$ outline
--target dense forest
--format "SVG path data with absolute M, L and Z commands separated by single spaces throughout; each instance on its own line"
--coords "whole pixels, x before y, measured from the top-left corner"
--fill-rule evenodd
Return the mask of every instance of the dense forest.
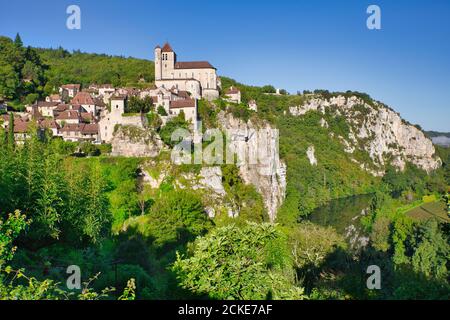
M 269 122 L 280 129 L 280 153 L 287 165 L 287 195 L 274 224 L 268 223 L 260 195 L 253 188 L 243 182 L 235 165 L 222 166 L 222 182 L 229 197 L 241 204 L 241 214 L 234 218 L 219 215 L 212 219 L 207 217 L 201 190 L 178 189 L 174 181 L 183 173 L 199 171 L 195 165 L 184 165 L 172 170 L 158 188 L 150 189 L 141 183 L 141 170 L 151 159 L 108 156 L 108 149 L 80 157 L 77 144 L 34 134 L 21 145 L 16 145 L 12 131 L 0 130 L 0 299 L 336 299 L 450 299 L 448 278 L 450 237 L 448 218 L 419 218 L 408 213 L 422 203 L 447 204 L 450 179 L 450 151 L 446 148 L 436 148 L 443 163 L 442 167 L 429 174 L 409 164 L 403 173 L 387 166 L 384 177 L 374 177 L 350 161 L 337 142 L 329 139 L 324 129 L 317 125 L 320 116 L 315 111 L 296 118 L 283 116 L 288 106 L 302 103 L 308 94 L 275 95 L 273 86 L 256 87 L 245 85 L 222 76 L 222 87 L 237 86 L 241 89 L 243 103 L 226 106 L 224 100 L 199 102 L 199 113 L 206 127 L 216 127 L 218 111 L 226 110 L 239 119 Z M 124 86 L 150 83 L 153 79 L 152 61 L 66 51 L 62 49 L 36 49 L 23 47 L 19 36 L 14 40 L 0 36 L 0 94 L 18 106 L 49 94 L 61 83 L 110 83 Z M 362 223 L 371 240 L 365 248 L 353 248 L 343 234 L 331 226 L 321 226 L 308 220 L 312 212 L 332 200 L 362 194 L 368 195 L 371 199 Z M 149 110 L 149 122 L 159 126 L 148 129 L 159 134 L 169 148 L 172 129 L 186 124 L 179 118 L 160 129 L 157 119 L 159 110 Z M 84 286 L 78 290 L 68 290 L 66 268 L 71 265 L 80 266 Z M 382 285 L 380 290 L 369 290 L 366 285 L 368 265 L 378 265 L 382 271 Z M 313 169 L 305 156 L 306 141 L 313 141 L 320 161 Z M 344 119 L 328 117 L 329 131 L 345 134 L 348 130 Z M 167 154 L 162 153 L 148 170 L 158 170 Z M 258 100 L 258 114 L 249 110 L 245 104 L 252 99 Z M 340 93 L 358 96 L 370 102 L 369 95 L 355 92 Z M 317 90 L 316 94 L 331 95 L 326 90 Z M 367 155 L 361 152 L 357 157 L 367 160 Z
M 62 48 L 52 49 L 25 47 L 22 42 L 19 33 L 14 40 L 0 36 L 0 93 L 0 97 L 8 100 L 10 105 L 21 110 L 25 104 L 33 103 L 37 100 L 57 91 L 60 85 L 70 83 L 77 83 L 87 87 L 91 84 L 111 84 L 115 86 L 132 87 L 148 86 L 154 80 L 154 69 L 153 62 L 141 59 L 95 54 L 84 53 L 77 51 L 70 52 Z

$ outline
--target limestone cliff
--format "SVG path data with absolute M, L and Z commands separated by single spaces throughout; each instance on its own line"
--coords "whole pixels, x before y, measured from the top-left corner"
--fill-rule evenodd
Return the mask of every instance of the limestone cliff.
M 231 115 L 220 112 L 218 116 L 218 121 L 219 125 L 226 133 L 230 142 L 227 151 L 234 150 L 237 156 L 240 175 L 245 183 L 253 184 L 258 192 L 263 196 L 265 206 L 267 210 L 270 220 L 275 221 L 277 210 L 282 203 L 285 196 L 286 186 L 286 166 L 283 161 L 279 158 L 278 149 L 278 130 L 272 127 L 266 122 L 256 124 L 250 120 L 246 122 Z
M 112 141 L 111 140 L 112 148 L 112 156 L 138 157 L 154 157 L 158 155 L 163 146 L 162 142 L 158 135 L 148 130 L 135 126 L 128 125 L 126 126 L 116 126 Z
M 426 137 L 423 132 L 414 126 L 405 122 L 400 115 L 381 103 L 372 100 L 368 101 L 356 96 L 347 97 L 339 95 L 327 99 L 319 96 L 314 96 L 302 105 L 289 107 L 290 115 L 301 116 L 311 110 L 320 112 L 323 116 L 344 117 L 349 129 L 347 136 L 337 136 L 344 147 L 344 151 L 351 154 L 358 150 L 364 150 L 369 156 L 373 163 L 359 163 L 361 167 L 378 176 L 383 175 L 386 165 L 390 164 L 401 170 L 405 169 L 406 163 L 410 163 L 428 172 L 436 169 L 441 165 L 441 161 L 435 154 L 435 149 L 431 140 Z M 328 129 L 327 122 L 323 118 L 317 125 Z M 335 133 L 330 131 L 330 137 L 335 137 Z M 355 158 L 351 160 L 357 162 Z

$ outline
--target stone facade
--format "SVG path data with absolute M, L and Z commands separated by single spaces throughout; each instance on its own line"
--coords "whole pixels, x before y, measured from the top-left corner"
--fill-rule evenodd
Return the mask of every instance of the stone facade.
M 157 87 L 161 87 L 170 88 L 174 87 L 178 89 L 190 92 L 194 99 L 205 98 L 211 100 L 219 97 L 219 83 L 216 70 L 209 62 L 205 61 L 179 62 L 176 54 L 167 42 L 162 48 L 158 46 L 154 50 L 155 58 L 155 83 Z

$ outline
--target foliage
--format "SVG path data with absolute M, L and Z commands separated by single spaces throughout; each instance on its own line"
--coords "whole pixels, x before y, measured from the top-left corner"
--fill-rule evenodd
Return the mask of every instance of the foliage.
M 203 210 L 202 204 L 200 198 L 189 192 L 181 190 L 170 191 L 161 195 L 155 202 L 151 208 L 148 220 L 148 234 L 155 238 L 155 245 L 173 244 L 180 241 L 183 242 L 193 240 L 196 236 L 204 234 L 211 225 Z
M 142 99 L 138 97 L 134 96 L 131 96 L 127 102 L 126 106 L 125 107 L 125 113 L 147 113 L 151 110 L 153 106 L 153 102 L 150 96 L 146 96 L 146 97 Z
M 39 55 L 44 62 L 50 66 L 46 74 L 48 80 L 49 88 L 53 88 L 66 83 L 79 83 L 86 87 L 93 83 L 102 84 L 109 83 L 115 86 L 144 86 L 154 80 L 154 69 L 153 62 L 145 60 L 128 57 L 129 58 L 99 54 L 83 53 L 77 50 L 71 53 L 61 48 L 56 49 L 36 49 Z M 145 79 L 145 83 L 140 83 L 141 78 Z
M 326 228 L 318 226 L 309 222 L 303 222 L 296 228 L 289 233 L 289 241 L 295 265 L 297 269 L 310 268 L 318 268 L 324 262 L 328 255 L 335 251 L 337 248 L 346 249 L 346 244 L 342 236 L 337 234 L 331 227 Z
M 213 299 L 304 299 L 303 289 L 295 285 L 293 276 L 289 269 L 290 262 L 282 241 L 282 235 L 272 224 L 260 224 L 250 223 L 246 226 L 241 228 L 234 225 L 219 228 L 214 230 L 204 237 L 198 238 L 195 242 L 191 254 L 186 257 L 178 255 L 177 260 L 174 264 L 173 269 L 177 274 L 182 286 L 199 294 L 206 294 Z
M 0 96 L 4 96 L 6 99 L 13 100 L 20 98 L 27 97 L 28 102 L 30 102 L 43 94 L 43 88 L 45 80 L 44 72 L 48 67 L 42 60 L 36 50 L 30 47 L 24 48 L 19 35 L 14 42 L 10 39 L 6 37 L 0 36 Z
M 180 115 L 167 122 L 165 126 L 160 129 L 159 134 L 163 142 L 167 145 L 171 147 L 174 147 L 180 141 L 173 141 L 172 138 L 173 133 L 178 129 L 188 130 L 189 129 L 189 125 L 184 118 L 180 116 L 181 114 Z

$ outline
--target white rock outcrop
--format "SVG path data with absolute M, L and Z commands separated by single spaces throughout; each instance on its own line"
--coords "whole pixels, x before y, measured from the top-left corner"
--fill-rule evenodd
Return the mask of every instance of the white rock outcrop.
M 315 156 L 315 150 L 314 146 L 309 146 L 306 152 L 308 158 L 311 165 L 313 166 L 317 165 L 317 160 Z
M 350 131 L 347 137 L 338 137 L 347 153 L 352 153 L 358 149 L 367 152 L 377 170 L 371 170 L 369 164 L 360 164 L 372 173 L 377 173 L 389 163 L 401 170 L 405 169 L 406 163 L 411 163 L 428 172 L 435 170 L 442 164 L 440 159 L 435 154 L 435 149 L 430 139 L 425 136 L 423 132 L 414 126 L 405 122 L 398 113 L 375 101 L 369 104 L 361 98 L 354 96 L 349 97 L 337 96 L 329 99 L 317 97 L 313 98 L 303 105 L 288 108 L 292 116 L 300 116 L 311 110 L 329 114 L 333 116 L 344 116 L 349 125 Z M 324 121 L 319 124 L 324 128 Z
M 200 178 L 199 185 L 195 186 L 198 188 L 203 188 L 208 189 L 212 191 L 217 195 L 221 196 L 225 196 L 226 192 L 222 183 L 222 172 L 220 166 L 214 166 L 212 167 L 202 167 L 200 174 Z
M 286 166 L 279 156 L 278 151 L 278 130 L 270 126 L 267 122 L 257 125 L 250 120 L 246 122 L 231 115 L 220 112 L 218 116 L 218 120 L 219 124 L 226 133 L 230 141 L 227 152 L 234 151 L 237 156 L 240 175 L 245 183 L 253 184 L 257 191 L 262 195 L 267 212 L 271 221 L 275 221 L 277 210 L 284 200 L 286 189 Z
M 139 127 L 133 126 L 118 126 L 111 142 L 112 150 L 111 155 L 115 156 L 136 157 L 156 157 L 160 152 L 163 147 L 163 143 L 158 135 Z

